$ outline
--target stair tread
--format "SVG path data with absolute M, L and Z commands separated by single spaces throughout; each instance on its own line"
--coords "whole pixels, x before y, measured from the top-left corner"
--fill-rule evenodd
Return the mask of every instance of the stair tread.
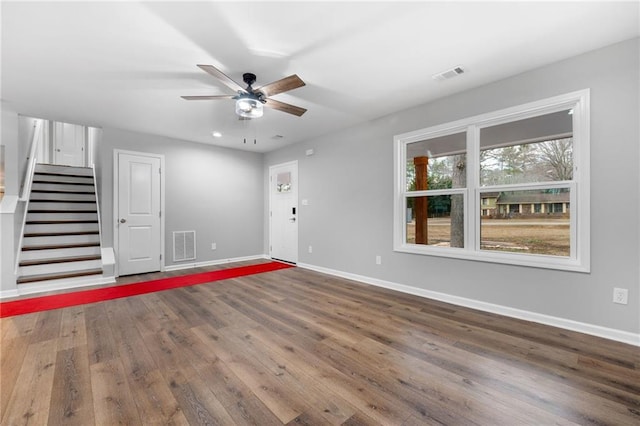
M 48 210 L 36 209 L 38 210 L 28 210 L 27 214 L 28 213 L 97 213 L 97 209 L 95 210 L 58 210 L 54 209 Z
M 35 188 L 37 189 L 32 189 L 31 193 L 53 193 L 74 194 L 94 194 L 94 191 L 89 191 L 65 190 L 57 189 L 59 190 L 47 189 L 39 189 Z
M 19 264 L 20 267 L 37 265 L 52 264 L 60 263 L 77 262 L 84 261 L 97 260 L 101 259 L 101 255 L 89 255 L 85 256 L 76 256 L 56 258 L 44 259 L 29 260 L 21 261 Z
M 89 203 L 96 204 L 96 200 L 88 200 L 60 199 L 51 200 L 47 199 L 30 199 L 29 202 L 32 203 L 36 202 L 36 203 L 40 202 L 49 203 Z
M 25 233 L 23 237 L 38 237 L 61 236 L 84 235 L 94 235 L 99 233 L 98 229 L 93 231 L 81 231 L 59 232 L 39 232 Z
M 75 220 L 71 219 L 73 220 L 44 220 L 26 221 L 25 224 L 28 225 L 53 224 L 65 224 L 92 223 L 98 223 L 98 220 Z
M 80 174 L 72 175 L 74 174 L 65 173 L 50 171 L 40 171 L 36 170 L 35 172 L 34 170 L 34 176 L 37 175 L 61 176 L 68 177 L 72 177 L 70 176 L 76 177 L 89 178 L 93 178 L 93 174 Z M 91 170 L 89 169 L 87 168 L 87 170 Z
M 32 183 L 45 184 L 68 185 L 94 186 L 94 181 L 88 182 L 80 182 L 68 181 L 64 181 L 46 180 L 34 179 Z
M 24 246 L 22 247 L 22 251 L 46 250 L 59 249 L 77 248 L 92 247 L 99 247 L 101 243 L 97 242 L 91 242 L 87 243 L 79 243 L 57 244 L 44 245 Z
M 95 275 L 101 275 L 104 271 L 101 269 L 90 269 L 88 270 L 62 273 L 44 274 L 29 276 L 24 276 L 18 277 L 17 282 L 18 284 L 22 284 L 41 281 L 45 281 L 49 280 L 70 278 Z

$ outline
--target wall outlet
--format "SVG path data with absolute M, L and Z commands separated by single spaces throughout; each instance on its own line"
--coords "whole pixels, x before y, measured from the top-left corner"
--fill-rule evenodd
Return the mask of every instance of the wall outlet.
M 308 253 L 312 253 L 313 251 L 312 247 L 310 244 L 308 247 Z
M 378 255 L 376 257 L 376 263 L 377 265 L 381 265 L 382 261 L 381 257 L 382 256 Z
M 628 289 L 618 288 L 614 288 L 613 293 L 613 302 L 619 304 L 628 304 Z
M 211 250 L 215 250 L 217 249 L 217 245 L 216 243 L 212 243 L 211 246 Z

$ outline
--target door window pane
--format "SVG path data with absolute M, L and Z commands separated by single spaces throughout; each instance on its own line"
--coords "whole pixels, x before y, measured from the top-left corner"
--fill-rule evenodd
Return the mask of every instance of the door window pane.
M 276 183 L 276 191 L 280 193 L 284 192 L 288 192 L 292 190 L 291 183 L 291 173 L 289 172 L 282 172 L 284 173 L 279 173 L 277 174 Z

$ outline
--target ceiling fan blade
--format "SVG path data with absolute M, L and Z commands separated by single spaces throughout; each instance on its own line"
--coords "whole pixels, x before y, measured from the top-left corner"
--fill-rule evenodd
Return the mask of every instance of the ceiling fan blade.
M 267 97 L 272 96 L 276 94 L 281 93 L 292 90 L 299 87 L 305 86 L 305 83 L 295 74 L 290 76 L 274 82 L 265 85 L 255 90 L 261 92 Z
M 182 96 L 180 97 L 186 100 L 208 100 L 227 99 L 232 99 L 236 96 L 234 95 L 212 95 L 210 96 L 207 95 L 203 96 Z
M 298 116 L 302 116 L 307 110 L 303 108 L 271 99 L 267 99 L 264 106 L 281 111 Z
M 211 65 L 205 65 L 199 64 L 197 66 L 206 72 L 220 80 L 224 84 L 235 92 L 242 91 L 240 92 L 245 92 L 245 89 L 243 88 L 237 83 L 218 69 Z

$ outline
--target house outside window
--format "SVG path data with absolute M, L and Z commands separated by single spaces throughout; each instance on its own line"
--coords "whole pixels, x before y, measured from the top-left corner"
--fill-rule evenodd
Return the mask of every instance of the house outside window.
M 394 251 L 587 272 L 589 267 L 589 95 L 588 89 L 565 95 L 395 136 L 395 166 Z

